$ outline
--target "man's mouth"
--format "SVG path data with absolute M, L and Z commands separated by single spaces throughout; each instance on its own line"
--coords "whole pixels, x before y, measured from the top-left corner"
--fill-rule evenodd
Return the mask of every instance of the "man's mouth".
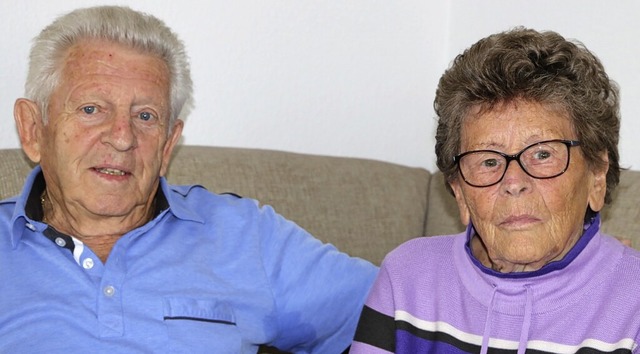
M 100 173 L 106 174 L 114 176 L 123 176 L 127 174 L 126 172 L 121 170 L 110 168 L 96 168 L 95 170 Z

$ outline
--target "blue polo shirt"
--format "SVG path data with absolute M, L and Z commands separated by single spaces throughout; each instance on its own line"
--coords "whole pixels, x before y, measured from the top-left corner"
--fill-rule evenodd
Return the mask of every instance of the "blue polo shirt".
M 365 298 L 378 269 L 366 261 L 350 257 L 315 239 L 294 223 L 283 218 L 268 206 L 259 206 L 256 201 L 231 195 L 216 195 L 199 186 L 174 186 L 161 179 L 157 200 L 162 206 L 153 220 L 125 234 L 117 241 L 105 263 L 79 241 L 57 232 L 42 222 L 37 181 L 42 179 L 40 167 L 36 167 L 26 181 L 24 189 L 18 197 L 0 201 L 0 351 L 14 353 L 55 352 L 143 353 L 255 353 L 259 344 L 268 344 L 288 351 L 307 353 L 339 353 L 349 345 Z

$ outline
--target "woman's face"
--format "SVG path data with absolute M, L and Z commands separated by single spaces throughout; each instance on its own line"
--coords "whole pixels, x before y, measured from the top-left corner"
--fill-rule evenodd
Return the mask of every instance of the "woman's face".
M 582 234 L 585 213 L 589 205 L 593 211 L 598 211 L 603 207 L 606 188 L 606 167 L 597 172 L 586 163 L 580 147 L 571 147 L 570 152 L 570 163 L 565 173 L 557 177 L 549 179 L 537 179 L 527 175 L 516 161 L 510 162 L 502 180 L 495 185 L 480 188 L 468 185 L 460 175 L 451 183 L 463 223 L 467 224 L 472 221 L 479 237 L 474 237 L 471 244 L 474 255 L 485 265 L 501 272 L 533 271 L 554 260 L 561 259 L 572 247 Z M 578 140 L 569 117 L 562 111 L 536 103 L 524 101 L 516 101 L 482 113 L 472 112 L 463 123 L 461 134 L 461 152 L 484 149 L 500 151 L 509 154 L 515 154 L 528 146 L 537 142 L 554 139 Z M 606 151 L 602 157 L 607 161 Z

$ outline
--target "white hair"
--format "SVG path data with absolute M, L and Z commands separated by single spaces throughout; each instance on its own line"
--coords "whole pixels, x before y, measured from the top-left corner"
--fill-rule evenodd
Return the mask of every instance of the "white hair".
M 34 39 L 30 54 L 28 74 L 25 86 L 25 96 L 36 102 L 41 109 L 43 120 L 47 121 L 46 114 L 50 96 L 59 83 L 62 67 L 61 61 L 72 46 L 82 40 L 91 39 L 106 40 L 130 47 L 141 52 L 156 55 L 167 64 L 170 74 L 170 128 L 178 117 L 185 117 L 192 102 L 192 83 L 188 58 L 183 42 L 162 21 L 151 15 L 135 11 L 127 7 L 113 6 L 99 6 L 75 10 L 58 18 L 48 26 Z

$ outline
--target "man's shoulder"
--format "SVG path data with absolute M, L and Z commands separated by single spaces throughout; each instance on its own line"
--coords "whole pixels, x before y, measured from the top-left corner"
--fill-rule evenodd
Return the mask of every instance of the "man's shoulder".
M 193 185 L 178 185 L 168 184 L 167 186 L 169 191 L 167 196 L 169 203 L 180 203 L 195 204 L 203 207 L 207 205 L 234 206 L 244 205 L 247 206 L 257 206 L 257 203 L 254 199 L 246 198 L 232 192 L 218 193 L 210 191 L 203 186 L 195 184 Z
M 18 196 L 14 196 L 10 197 L 0 200 L 0 207 L 4 207 L 6 205 L 15 205 L 15 204 L 17 201 Z
M 17 200 L 17 196 L 12 197 L 1 200 L 0 201 L 0 220 L 3 220 L 7 218 L 11 218 L 15 211 L 15 208 Z
M 173 214 L 182 219 L 199 220 L 205 222 L 215 220 L 218 222 L 226 223 L 231 222 L 236 223 L 241 222 L 256 221 L 267 215 L 273 215 L 277 213 L 269 206 L 261 206 L 259 202 L 250 198 L 245 198 L 233 193 L 217 193 L 209 191 L 205 187 L 198 185 L 166 185 L 164 192 Z

